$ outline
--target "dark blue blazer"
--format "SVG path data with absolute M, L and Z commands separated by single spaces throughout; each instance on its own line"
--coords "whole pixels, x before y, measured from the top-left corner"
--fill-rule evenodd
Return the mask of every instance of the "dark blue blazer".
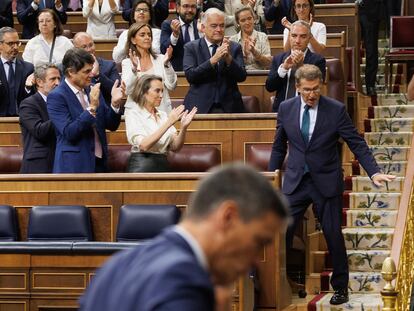
M 169 0 L 157 0 L 156 4 L 152 7 L 153 9 L 153 16 L 154 20 L 152 22 L 158 27 L 160 27 L 163 21 L 168 18 L 169 12 Z M 132 7 L 135 1 L 136 0 L 125 0 L 123 6 L 122 16 L 124 20 L 130 22 L 131 19 Z M 151 3 L 151 1 L 148 2 Z
M 185 108 L 191 110 L 195 105 L 198 109 L 198 113 L 208 113 L 214 103 L 216 90 L 219 92 L 220 103 L 222 104 L 224 111 L 229 113 L 236 112 L 245 112 L 241 95 L 239 91 L 237 83 L 245 81 L 247 74 L 244 64 L 241 46 L 237 43 L 230 41 L 230 50 L 233 60 L 229 66 L 226 65 L 224 60 L 219 61 L 218 66 L 213 67 L 210 62 L 211 55 L 205 39 L 201 38 L 187 43 L 184 47 L 184 53 L 183 66 L 186 78 L 190 84 L 189 90 L 184 100 Z
M 176 45 L 173 48 L 173 54 L 171 59 L 171 63 L 175 71 L 183 71 L 184 44 L 184 40 L 182 31 L 181 31 Z M 166 50 L 171 44 L 170 38 L 172 33 L 171 26 L 171 20 L 165 20 L 161 26 L 160 49 L 162 54 L 165 54 Z M 195 39 L 199 39 L 199 36 L 197 28 L 197 22 L 195 19 L 192 24 L 193 24 L 194 36 Z
M 35 36 L 36 32 L 38 29 L 36 21 L 37 16 L 40 10 L 39 9 L 35 11 L 31 5 L 34 0 L 17 0 L 17 7 L 16 5 L 17 16 L 19 23 L 23 25 L 23 29 L 22 36 L 23 39 L 30 39 Z M 66 12 L 69 0 L 62 0 L 63 10 L 62 12 L 57 11 L 55 7 L 54 0 L 46 0 L 46 7 L 54 10 L 57 14 L 62 24 L 66 24 L 67 20 L 67 16 Z
M 286 99 L 286 90 L 288 82 L 288 74 L 282 79 L 278 74 L 278 69 L 280 65 L 284 62 L 286 58 L 290 55 L 291 51 L 289 51 L 277 55 L 273 57 L 271 68 L 268 77 L 266 81 L 266 87 L 267 91 L 272 92 L 276 91 L 276 95 L 273 103 L 272 110 L 277 113 L 280 103 Z M 312 64 L 317 66 L 321 71 L 324 79 L 325 78 L 326 68 L 326 62 L 324 57 L 318 54 L 313 53 L 309 50 L 307 50 L 304 60 L 304 64 Z
M 104 58 L 97 57 L 97 62 L 98 60 L 100 70 L 100 74 L 98 78 L 92 80 L 92 83 L 100 82 L 101 84 L 100 90 L 107 104 L 110 105 L 111 103 L 111 91 L 114 84 L 115 80 L 121 81 L 121 79 L 118 70 L 117 70 L 115 62 L 103 59 Z
M 20 59 L 16 59 L 15 74 L 15 86 L 16 84 L 15 92 L 15 96 L 17 103 L 17 107 L 19 107 L 22 100 L 29 96 L 33 94 L 33 92 L 27 93 L 25 89 L 25 83 L 28 76 L 33 73 L 34 69 L 33 64 L 27 62 Z M 5 71 L 2 61 L 0 59 L 0 116 L 9 116 L 9 108 L 10 104 L 15 105 L 15 103 L 10 103 L 9 96 L 9 88 Z
M 331 197 L 339 195 L 343 192 L 343 177 L 341 160 L 337 148 L 337 142 L 340 137 L 345 141 L 360 163 L 370 176 L 380 171 L 376 162 L 364 139 L 358 133 L 346 111 L 344 104 L 330 98 L 321 96 L 318 105 L 317 119 L 313 133 L 308 145 L 304 141 L 300 129 L 300 113 L 301 97 L 297 96 L 281 103 L 277 118 L 277 128 L 268 169 L 272 171 L 282 167 L 289 146 L 286 168 L 282 189 L 285 194 L 291 194 L 297 187 L 303 176 L 305 163 L 307 164 L 313 181 L 320 192 L 326 197 Z
M 263 3 L 265 19 L 268 21 L 274 21 L 272 28 L 270 33 L 275 34 L 282 34 L 284 30 L 284 26 L 281 23 L 281 18 L 286 17 L 289 21 L 291 20 L 290 16 L 291 6 L 291 0 L 281 0 L 277 8 L 274 4 L 274 0 L 264 0 Z
M 46 103 L 38 92 L 33 95 L 23 100 L 20 106 L 19 121 L 22 133 L 23 145 L 23 159 L 20 171 L 20 173 L 51 173 L 53 169 L 53 165 L 56 142 L 54 127 L 48 115 Z
M 77 97 L 64 80 L 62 83 L 49 94 L 47 100 L 47 105 L 49 116 L 55 126 L 57 139 L 57 144 L 56 148 L 53 173 L 88 173 L 95 172 L 94 135 L 93 127 L 96 128 L 103 150 L 103 165 L 107 168 L 107 143 L 105 129 L 115 131 L 118 127 L 120 123 L 121 115 L 114 112 L 112 108 L 107 105 L 101 94 L 101 96 L 96 118 L 91 115 L 88 111 L 83 109 Z
M 2 0 L 0 4 L 0 28 L 8 26 L 9 27 L 13 27 L 13 21 L 12 4 L 12 0 Z
M 141 245 L 134 249 L 118 254 L 99 270 L 84 295 L 80 300 L 80 311 L 112 311 L 116 310 L 131 311 L 171 310 L 182 311 L 213 311 L 215 306 L 213 286 L 208 273 L 201 267 L 187 242 L 180 235 L 168 228 L 156 238 L 145 245 Z

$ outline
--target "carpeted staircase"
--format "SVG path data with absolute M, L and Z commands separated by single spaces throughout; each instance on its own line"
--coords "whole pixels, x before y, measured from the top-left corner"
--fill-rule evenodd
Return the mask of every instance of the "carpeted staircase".
M 344 227 L 343 231 L 348 254 L 350 273 L 349 289 L 351 293 L 349 303 L 337 306 L 330 306 L 329 301 L 332 289 L 329 284 L 330 268 L 330 261 L 321 232 L 313 233 L 311 245 L 318 245 L 319 249 L 311 251 L 308 280 L 312 285 L 319 281 L 321 294 L 316 296 L 308 305 L 308 310 L 328 310 L 332 311 L 349 310 L 382 310 L 382 301 L 379 293 L 384 285 L 380 272 L 384 259 L 389 256 L 402 188 L 404 179 L 411 139 L 414 131 L 414 102 L 408 102 L 404 94 L 393 94 L 387 95 L 381 94 L 369 109 L 368 114 L 369 119 L 365 120 L 365 138 L 373 152 L 377 161 L 384 173 L 398 175 L 394 181 L 387 183 L 385 187 L 376 188 L 356 161 L 353 164 L 353 177 L 346 177 L 346 191 L 344 197 Z

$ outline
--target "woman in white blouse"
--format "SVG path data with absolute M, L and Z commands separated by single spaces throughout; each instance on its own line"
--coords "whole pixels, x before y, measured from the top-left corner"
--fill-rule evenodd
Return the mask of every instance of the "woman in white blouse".
M 112 39 L 116 38 L 116 31 L 114 21 L 114 17 L 117 12 L 119 8 L 118 4 L 118 0 L 83 0 L 83 15 L 87 20 L 87 32 L 95 39 Z
M 136 23 L 142 23 L 149 24 L 152 28 L 152 34 L 153 38 L 152 43 L 152 47 L 153 51 L 157 54 L 161 53 L 160 50 L 160 38 L 161 30 L 154 27 L 153 22 L 153 11 L 151 5 L 145 0 L 138 0 L 133 6 L 131 12 L 130 20 L 131 24 Z M 116 63 L 120 63 L 129 55 L 125 51 L 125 47 L 127 42 L 128 30 L 124 30 L 120 36 L 117 44 L 113 50 L 113 59 Z
M 314 2 L 313 0 L 292 0 L 291 16 L 293 21 L 302 20 L 310 24 L 311 30 L 311 38 L 308 47 L 311 52 L 321 54 L 324 50 L 326 46 L 326 27 L 323 23 L 315 22 L 313 19 L 315 13 Z M 283 35 L 284 35 L 284 50 L 286 51 L 290 50 L 290 42 L 288 39 L 291 25 L 289 21 L 284 17 L 281 22 L 284 27 L 285 27 Z
M 73 46 L 72 42 L 64 36 L 62 36 L 63 32 L 63 28 L 58 16 L 52 9 L 46 9 L 41 11 L 37 18 L 37 22 L 39 34 L 28 41 L 22 55 L 24 60 L 31 63 L 35 66 L 41 63 L 49 63 L 60 64 L 67 50 L 71 49 Z
M 161 103 L 163 96 L 163 83 L 161 77 L 154 75 L 144 75 L 134 83 L 133 90 L 125 105 L 125 118 L 126 130 L 128 142 L 132 145 L 128 168 L 128 172 L 165 172 L 170 170 L 167 158 L 167 151 L 178 151 L 183 145 L 187 129 L 191 122 L 197 110 L 195 107 L 191 112 L 185 111 L 183 105 L 175 108 L 168 114 L 158 109 Z M 177 133 L 174 124 L 181 119 L 180 133 Z
M 172 47 L 170 46 L 167 50 L 165 55 L 161 54 L 155 54 L 151 48 L 152 42 L 152 31 L 150 25 L 142 23 L 134 23 L 128 30 L 127 43 L 124 52 L 130 56 L 122 61 L 122 80 L 126 83 L 127 96 L 131 93 L 135 81 L 145 74 L 153 74 L 161 76 L 164 86 L 163 98 L 159 109 L 168 113 L 171 111 L 171 102 L 168 92 L 175 89 L 177 81 L 177 76 L 169 60 L 171 59 L 172 53 Z

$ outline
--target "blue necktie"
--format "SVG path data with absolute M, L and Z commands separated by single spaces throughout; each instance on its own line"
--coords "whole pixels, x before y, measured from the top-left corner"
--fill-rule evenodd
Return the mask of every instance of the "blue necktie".
M 190 36 L 189 29 L 190 25 L 188 24 L 183 25 L 185 26 L 184 39 L 184 44 L 191 41 Z
M 16 102 L 15 89 L 16 89 L 15 82 L 15 72 L 13 68 L 13 63 L 14 62 L 10 61 L 5 62 L 8 64 L 9 68 L 8 75 L 7 80 L 8 78 L 9 94 L 9 103 L 8 114 L 12 116 L 17 114 L 16 106 Z
M 216 53 L 218 46 L 217 44 L 213 44 L 211 45 L 212 49 L 212 56 Z
M 39 5 L 39 10 L 42 10 L 46 8 L 46 6 L 45 1 L 47 0 L 40 0 Z
M 304 108 L 302 119 L 301 133 L 306 145 L 308 145 L 309 141 L 309 135 L 310 121 L 309 110 L 310 106 L 306 104 Z M 305 174 L 309 172 L 309 168 L 307 164 L 305 162 L 304 173 Z

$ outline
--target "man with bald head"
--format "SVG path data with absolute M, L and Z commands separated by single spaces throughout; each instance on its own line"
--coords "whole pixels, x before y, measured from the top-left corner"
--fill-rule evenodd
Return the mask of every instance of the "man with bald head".
M 195 105 L 200 113 L 232 113 L 245 111 L 237 83 L 245 81 L 247 74 L 245 68 L 241 46 L 237 43 L 231 41 L 227 38 L 224 38 L 225 20 L 225 14 L 221 11 L 215 8 L 210 8 L 203 15 L 201 21 L 201 29 L 205 37 L 188 42 L 184 47 L 183 68 L 187 79 L 190 84 L 190 88 L 185 98 L 184 103 L 187 109 L 191 110 Z
M 95 61 L 92 72 L 93 77 L 92 84 L 100 83 L 101 87 L 100 88 L 103 96 L 107 104 L 111 104 L 111 91 L 115 81 L 117 80 L 120 81 L 120 76 L 115 63 L 112 61 L 106 60 L 100 57 L 96 57 L 95 52 L 95 46 L 94 42 L 92 38 L 88 33 L 84 32 L 80 32 L 75 35 L 73 39 L 73 43 L 76 48 L 80 48 L 85 50 L 91 54 L 94 57 Z

